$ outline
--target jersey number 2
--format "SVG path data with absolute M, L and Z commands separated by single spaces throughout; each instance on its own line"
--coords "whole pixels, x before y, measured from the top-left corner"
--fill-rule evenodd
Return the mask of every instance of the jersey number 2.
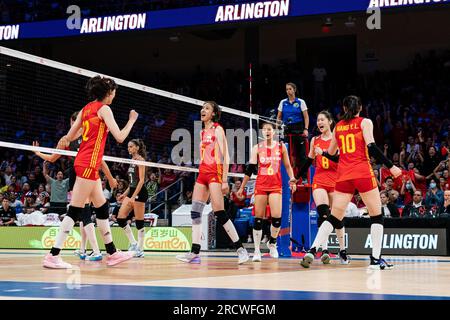
M 85 120 L 87 121 L 83 121 L 82 125 L 83 129 L 82 137 L 83 141 L 87 141 L 88 140 L 88 136 L 87 135 L 89 131 L 89 121 Z

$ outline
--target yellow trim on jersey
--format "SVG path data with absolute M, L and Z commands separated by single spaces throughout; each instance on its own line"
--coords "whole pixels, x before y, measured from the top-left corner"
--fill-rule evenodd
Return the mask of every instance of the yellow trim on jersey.
M 94 148 L 93 154 L 92 154 L 91 158 L 90 167 L 95 167 L 100 149 L 102 140 L 104 140 L 102 138 L 105 128 L 105 124 L 106 123 L 102 122 L 100 124 L 99 130 Z

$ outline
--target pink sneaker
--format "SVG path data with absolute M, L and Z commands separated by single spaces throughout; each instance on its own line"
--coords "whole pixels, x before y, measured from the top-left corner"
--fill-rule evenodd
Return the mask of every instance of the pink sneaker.
M 55 256 L 54 256 L 50 253 L 49 253 L 45 255 L 43 262 L 43 266 L 47 268 L 56 269 L 71 269 L 72 267 L 72 265 L 63 261 L 61 257 L 59 255 Z
M 130 259 L 132 259 L 135 253 L 134 251 L 129 251 L 125 252 L 119 251 L 117 251 L 113 254 L 108 256 L 107 259 L 107 265 L 109 266 L 113 266 Z

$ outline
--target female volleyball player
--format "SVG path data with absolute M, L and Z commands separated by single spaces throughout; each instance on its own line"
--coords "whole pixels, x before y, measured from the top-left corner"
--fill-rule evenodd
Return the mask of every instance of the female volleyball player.
M 330 206 L 332 206 L 334 192 L 337 176 L 338 156 L 331 156 L 325 152 L 330 145 L 332 138 L 332 131 L 333 119 L 331 114 L 327 111 L 322 111 L 318 114 L 317 121 L 317 126 L 321 133 L 319 136 L 313 137 L 310 143 L 310 149 L 307 162 L 302 171 L 307 168 L 315 161 L 315 172 L 312 186 L 313 194 L 313 198 L 316 205 L 318 217 L 318 228 L 325 221 L 330 213 Z M 339 243 L 340 248 L 339 255 L 341 264 L 349 264 L 349 258 L 346 253 L 344 240 L 345 230 L 343 224 L 341 228 L 336 229 L 336 233 Z M 327 246 L 328 238 L 322 245 L 322 252 L 321 261 L 325 264 L 329 264 L 331 260 Z
M 83 260 L 96 261 L 102 260 L 102 256 L 100 251 L 95 233 L 95 227 L 91 218 L 92 215 L 89 198 L 86 202 L 82 215 L 80 223 L 81 241 L 80 249 L 75 251 L 75 254 Z M 73 167 L 73 161 L 71 156 L 69 159 L 69 166 L 67 172 L 69 179 L 69 191 L 70 193 L 73 189 L 76 177 L 75 171 Z M 117 186 L 117 182 L 115 178 L 113 178 L 106 162 L 102 160 L 102 164 L 101 167 L 108 180 L 111 187 L 114 188 Z M 71 142 L 67 150 L 78 152 L 81 142 L 82 129 L 80 129 L 77 134 L 77 138 Z M 52 163 L 59 159 L 62 155 L 56 154 L 49 155 L 36 151 L 35 154 L 44 160 Z M 87 239 L 91 245 L 93 252 L 89 255 L 86 254 L 86 249 Z M 73 125 L 79 113 L 78 111 L 72 114 L 70 121 L 70 125 Z M 32 146 L 39 146 L 39 142 L 34 141 Z
M 257 174 L 255 189 L 255 219 L 254 223 L 253 234 L 255 249 L 253 258 L 253 262 L 261 262 L 260 241 L 261 243 L 263 218 L 265 216 L 267 204 L 270 206 L 271 218 L 271 234 L 267 245 L 270 251 L 270 256 L 274 258 L 278 258 L 278 254 L 276 242 L 281 225 L 282 190 L 281 167 L 281 161 L 282 161 L 290 178 L 289 183 L 291 191 L 295 193 L 296 187 L 296 180 L 289 159 L 289 155 L 284 144 L 273 140 L 275 129 L 273 123 L 263 123 L 262 128 L 262 133 L 265 141 L 254 146 L 252 152 L 250 162 L 246 169 L 244 180 L 237 194 L 242 195 L 244 189 L 252 174 Z
M 335 155 L 339 147 L 340 153 L 332 211 L 327 220 L 323 222 L 313 243 L 311 248 L 302 260 L 301 265 L 307 269 L 313 261 L 317 247 L 325 241 L 334 228 L 341 230 L 346 208 L 357 188 L 364 202 L 367 206 L 371 221 L 372 253 L 370 257 L 370 269 L 390 269 L 394 266 L 386 262 L 381 255 L 381 250 L 383 234 L 383 220 L 380 197 L 375 176 L 370 164 L 369 155 L 389 168 L 394 177 L 401 175 L 401 170 L 392 163 L 374 143 L 373 130 L 373 124 L 371 120 L 359 116 L 362 109 L 361 98 L 354 96 L 349 96 L 344 99 L 343 104 L 344 113 L 343 120 L 337 123 L 330 145 L 327 151 L 328 155 Z
M 146 168 L 142 165 L 130 164 L 128 171 L 129 185 L 127 189 L 118 199 L 123 201 L 119 211 L 117 221 L 120 227 L 122 227 L 130 243 L 129 251 L 135 252 L 135 257 L 143 257 L 144 253 L 143 249 L 145 232 L 144 225 L 145 204 L 148 199 L 148 194 L 147 190 L 144 186 L 146 174 Z M 128 151 L 133 160 L 145 161 L 146 155 L 146 147 L 143 141 L 139 139 L 133 139 L 128 144 Z M 130 226 L 127 222 L 127 217 L 133 209 L 134 211 L 136 227 L 138 231 L 138 243 L 135 239 Z
M 247 262 L 249 258 L 248 254 L 241 242 L 234 226 L 224 209 L 224 194 L 228 193 L 229 186 L 227 181 L 229 160 L 228 148 L 224 130 L 218 122 L 220 118 L 220 109 L 217 103 L 213 101 L 206 101 L 201 110 L 201 120 L 205 128 L 201 132 L 201 140 L 200 149 L 201 155 L 198 178 L 195 184 L 192 200 L 192 209 L 191 213 L 192 221 L 192 245 L 191 252 L 177 256 L 177 259 L 189 263 L 200 263 L 200 254 L 201 222 L 203 209 L 209 197 L 210 197 L 213 210 L 217 219 L 218 223 L 222 225 L 233 242 L 238 254 L 238 263 L 241 264 Z
M 67 235 L 73 228 L 75 221 L 80 220 L 86 200 L 90 199 L 94 205 L 97 218 L 97 224 L 100 230 L 108 254 L 107 265 L 112 266 L 129 259 L 134 255 L 129 253 L 117 251 L 114 245 L 108 220 L 109 216 L 108 203 L 103 194 L 98 172 L 102 159 L 108 131 L 110 131 L 118 142 L 122 143 L 128 135 L 137 119 L 138 115 L 134 110 L 130 111 L 129 119 L 125 127 L 120 130 L 109 107 L 115 96 L 117 86 L 112 79 L 97 76 L 90 79 L 87 84 L 88 95 L 93 101 L 87 104 L 78 115 L 67 135 L 61 138 L 58 144 L 58 148 L 66 148 L 77 136 L 78 129 L 83 128 L 82 139 L 79 151 L 75 159 L 74 165 L 76 180 L 73 189 L 73 194 L 67 215 L 62 222 L 54 246 L 44 259 L 43 266 L 50 268 L 71 268 L 71 265 L 62 260 L 59 254 Z

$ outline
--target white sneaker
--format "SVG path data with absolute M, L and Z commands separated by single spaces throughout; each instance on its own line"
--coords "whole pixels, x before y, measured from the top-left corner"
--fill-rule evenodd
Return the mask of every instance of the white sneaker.
M 253 257 L 252 261 L 255 262 L 260 262 L 262 261 L 261 252 L 259 251 L 255 251 Z
M 176 260 L 177 259 L 186 263 L 196 264 L 200 264 L 201 262 L 200 256 L 199 255 L 192 252 L 187 252 L 189 253 L 180 254 L 176 256 Z
M 279 256 L 276 243 L 274 243 L 266 242 L 267 246 L 270 251 L 270 256 L 273 258 L 278 259 L 279 257 Z
M 63 261 L 62 259 L 59 255 L 55 256 L 54 256 L 50 253 L 49 253 L 45 255 L 43 262 L 43 266 L 47 268 L 54 269 L 71 269 L 72 265 Z
M 237 250 L 238 256 L 238 264 L 242 264 L 248 261 L 249 259 L 249 255 L 246 249 L 242 247 Z
M 134 252 L 138 251 L 138 244 L 136 243 L 134 244 L 130 244 L 128 248 L 128 251 L 136 251 Z

